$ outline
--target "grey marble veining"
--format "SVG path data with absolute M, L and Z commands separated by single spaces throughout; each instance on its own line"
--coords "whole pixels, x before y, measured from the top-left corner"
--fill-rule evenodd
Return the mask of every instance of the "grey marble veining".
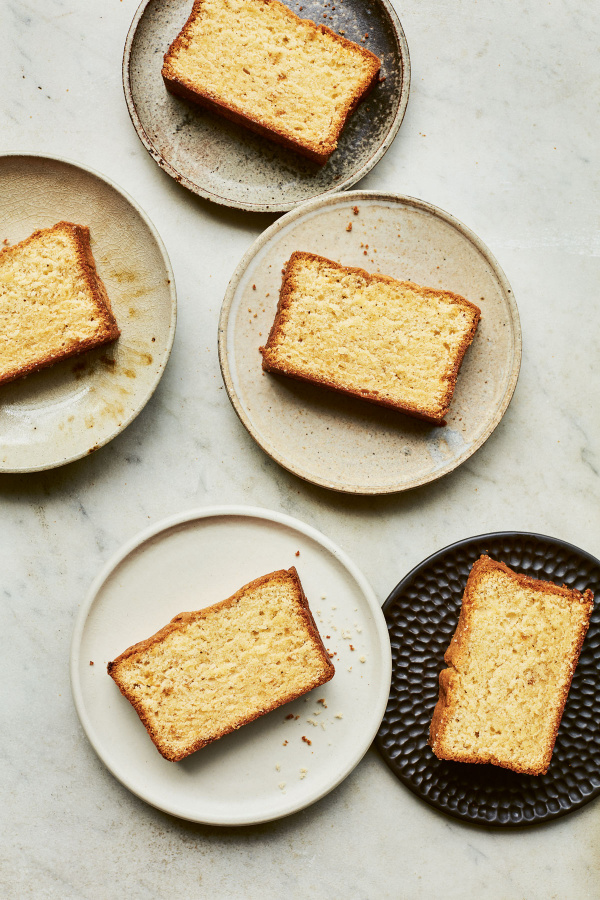
M 179 320 L 173 355 L 153 400 L 123 434 L 93 456 L 51 473 L 0 477 L 3 724 L 1 733 L 2 835 L 0 842 L 0 894 L 7 898 L 215 897 L 278 900 L 282 897 L 426 900 L 434 896 L 499 900 L 593 899 L 600 894 L 600 802 L 549 825 L 507 832 L 466 826 L 425 806 L 397 783 L 373 749 L 344 784 L 321 802 L 287 820 L 245 829 L 221 829 L 182 823 L 132 797 L 105 769 L 86 740 L 72 705 L 68 676 L 69 646 L 74 619 L 93 576 L 122 543 L 147 525 L 196 505 L 243 503 L 284 511 L 312 524 L 336 541 L 361 567 L 381 600 L 412 566 L 443 545 L 473 534 L 509 528 L 553 534 L 600 556 L 599 314 L 600 242 L 597 216 L 600 70 L 596 46 L 600 9 L 592 0 L 574 6 L 563 0 L 521 6 L 492 0 L 396 4 L 411 51 L 413 82 L 407 114 L 393 147 L 359 187 L 393 190 L 433 202 L 457 216 L 486 242 L 509 277 L 519 308 L 523 330 L 524 361 L 515 396 L 500 426 L 473 458 L 444 480 L 406 494 L 380 498 L 345 497 L 305 484 L 267 459 L 238 422 L 222 386 L 215 339 L 221 299 L 239 258 L 273 217 L 233 212 L 193 197 L 158 169 L 142 147 L 129 121 L 121 86 L 121 49 L 138 0 L 8 1 L 0 7 L 0 29 L 4 39 L 0 150 L 49 152 L 96 168 L 127 190 L 149 214 L 167 245 L 178 286 Z

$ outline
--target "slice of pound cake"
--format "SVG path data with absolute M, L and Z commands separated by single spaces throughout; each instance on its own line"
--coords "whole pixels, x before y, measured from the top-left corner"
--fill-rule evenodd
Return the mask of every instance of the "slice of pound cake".
M 335 149 L 346 120 L 377 79 L 381 61 L 369 51 L 337 34 L 328 28 L 300 18 L 279 0 L 196 0 L 186 24 L 165 55 L 162 73 L 167 90 L 212 109 L 224 116 L 300 153 L 323 165 Z
M 480 309 L 459 295 L 344 266 L 311 253 L 294 252 L 285 269 L 276 316 L 265 347 L 261 348 L 264 370 L 315 383 L 442 425 L 451 401 L 462 359 L 474 336 L 480 317 Z
M 68 222 L 59 222 L 52 228 L 36 231 L 28 239 L 0 251 L 0 383 L 7 382 L 64 359 L 115 340 L 120 334 L 104 285 L 97 272 L 90 245 L 89 228 Z
M 160 753 L 168 760 L 177 761 L 272 710 L 295 699 L 332 678 L 335 670 L 324 647 L 312 616 L 296 570 L 292 567 L 265 575 L 246 585 L 228 599 L 199 611 L 180 614 L 153 636 L 131 647 L 108 665 L 108 672 L 135 709 Z
M 516 573 L 502 563 L 483 555 L 473 566 L 465 589 L 458 625 L 444 659 L 449 667 L 440 673 L 440 691 L 430 728 L 430 745 L 438 758 L 471 763 L 489 763 L 526 774 L 539 775 L 547 771 L 574 672 L 593 608 L 593 594 L 589 589 L 583 593 Z

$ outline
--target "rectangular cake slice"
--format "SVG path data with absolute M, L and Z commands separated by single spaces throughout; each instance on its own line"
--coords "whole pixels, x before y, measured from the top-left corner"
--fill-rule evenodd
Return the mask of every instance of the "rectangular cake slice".
M 323 26 L 300 18 L 279 0 L 196 0 L 187 22 L 165 55 L 162 73 L 167 90 L 212 109 L 224 116 L 300 153 L 323 165 L 335 148 L 347 118 L 376 81 L 381 62 L 374 54 Z
M 323 645 L 294 567 L 265 575 L 246 585 L 228 599 L 199 611 L 180 614 L 153 636 L 129 648 L 108 665 L 108 672 L 135 709 L 160 753 L 168 760 L 177 761 L 272 710 L 295 699 L 332 678 L 335 670 Z
M 480 309 L 459 295 L 344 266 L 311 253 L 294 252 L 288 262 L 284 274 L 276 316 L 265 347 L 261 348 L 264 369 L 347 393 L 441 425 L 450 405 L 462 359 L 474 336 L 480 317 Z
M 0 251 L 0 383 L 10 381 L 53 363 L 115 340 L 120 334 L 104 285 L 97 272 L 90 245 L 89 228 L 68 222 L 59 222 L 51 228 L 36 231 L 28 239 Z
M 444 659 L 449 667 L 440 673 L 440 691 L 430 728 L 430 745 L 438 758 L 471 763 L 489 763 L 521 773 L 536 775 L 547 772 L 574 672 L 593 608 L 593 594 L 589 589 L 583 593 L 516 573 L 502 563 L 483 555 L 473 566 L 465 589 L 458 625 Z

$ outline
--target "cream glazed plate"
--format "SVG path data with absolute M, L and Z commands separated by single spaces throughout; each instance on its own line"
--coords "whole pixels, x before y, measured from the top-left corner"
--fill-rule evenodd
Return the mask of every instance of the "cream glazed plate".
M 315 200 L 279 219 L 258 238 L 241 261 L 227 289 L 220 318 L 219 349 L 223 378 L 232 404 L 245 427 L 266 453 L 288 470 L 310 482 L 339 491 L 358 494 L 384 494 L 416 487 L 446 475 L 471 456 L 486 440 L 503 417 L 516 385 L 521 359 L 521 333 L 517 307 L 505 275 L 481 239 L 452 216 L 423 201 L 393 194 L 358 191 Z M 463 295 L 482 309 L 482 317 L 472 344 L 463 361 L 445 427 L 434 426 L 389 409 L 312 385 L 263 372 L 259 347 L 266 342 L 275 315 L 284 265 L 295 250 L 312 252 L 338 262 Z
M 176 300 L 173 276 L 166 250 L 152 223 L 136 203 L 110 180 L 82 166 L 44 155 L 0 155 L 0 246 L 17 243 L 36 231 L 65 220 L 89 227 L 92 251 L 100 277 L 104 282 L 121 334 L 116 342 L 63 361 L 0 387 L 0 472 L 30 472 L 53 468 L 80 458 L 98 449 L 120 433 L 144 407 L 160 380 L 171 351 L 176 326 Z
M 244 825 L 274 820 L 305 808 L 337 787 L 362 759 L 377 732 L 386 707 L 391 677 L 391 652 L 386 623 L 374 593 L 354 563 L 324 535 L 297 520 L 275 512 L 249 507 L 217 507 L 180 514 L 164 521 L 133 539 L 111 560 L 95 580 L 77 618 L 71 649 L 71 680 L 74 700 L 81 723 L 96 753 L 117 779 L 142 800 L 172 815 L 196 822 L 218 825 Z M 157 751 L 137 715 L 107 673 L 106 664 L 131 645 L 152 635 L 180 612 L 196 610 L 219 602 L 262 574 L 296 566 L 320 634 L 333 659 L 336 672 L 331 682 L 241 728 L 177 763 L 165 760 Z

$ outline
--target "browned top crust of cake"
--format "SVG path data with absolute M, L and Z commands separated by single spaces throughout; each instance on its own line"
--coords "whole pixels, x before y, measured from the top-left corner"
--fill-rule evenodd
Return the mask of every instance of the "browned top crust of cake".
M 349 116 L 377 81 L 381 62 L 373 53 L 324 26 L 301 18 L 278 0 L 196 0 L 187 22 L 165 55 L 162 74 L 167 89 L 177 95 L 205 106 L 269 139 L 286 146 L 322 165 L 336 148 L 339 136 Z
M 8 382 L 59 361 L 113 341 L 120 335 L 105 287 L 97 271 L 91 249 L 89 228 L 62 220 L 51 228 L 39 230 L 26 239 L 1 251 L 0 258 L 0 383 Z
M 348 267 L 313 253 L 295 251 L 291 256 L 284 272 L 277 311 L 266 345 L 261 348 L 264 370 L 314 383 L 388 407 L 442 426 L 452 398 L 463 357 L 475 334 L 481 313 L 478 307 L 456 293 L 421 286 L 355 267 Z
M 589 590 L 582 592 L 513 572 L 509 567 L 484 555 L 473 566 L 465 589 L 458 625 L 444 658 L 449 667 L 440 672 L 440 693 L 430 726 L 430 745 L 438 758 L 473 763 L 489 763 L 526 774 L 537 775 L 547 771 L 573 676 L 588 627 L 593 607 L 593 593 Z
M 130 647 L 108 665 L 107 670 L 125 697 L 131 702 L 160 753 L 167 759 L 177 761 L 276 708 L 329 681 L 335 671 L 319 635 L 296 570 L 292 567 L 265 575 L 249 583 L 229 598 L 199 611 L 182 613 L 154 635 Z

